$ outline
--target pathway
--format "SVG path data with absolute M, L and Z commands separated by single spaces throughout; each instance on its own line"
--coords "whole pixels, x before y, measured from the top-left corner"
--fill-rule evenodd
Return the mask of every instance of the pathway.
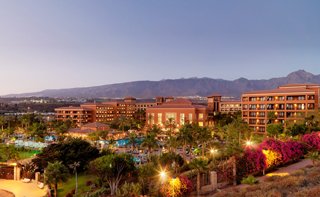
M 6 190 L 12 192 L 15 196 L 16 197 L 42 197 L 46 195 L 46 191 L 47 191 L 46 187 L 43 189 L 38 188 L 38 187 L 35 181 L 33 179 L 33 181 L 29 183 L 25 183 L 21 181 L 8 180 L 0 179 L 0 189 Z M 0 195 L 2 197 L 1 192 Z
M 257 177 L 260 183 L 264 182 L 267 177 L 274 176 L 284 176 L 289 175 L 298 170 L 304 168 L 309 165 L 312 165 L 312 161 L 309 159 L 304 159 L 296 163 L 292 164 L 288 166 L 282 167 L 277 170 L 267 174 L 265 176 Z M 248 187 L 250 185 L 243 184 L 239 184 L 241 185 L 234 186 L 230 186 L 224 189 L 220 189 L 223 190 L 229 190 L 240 189 Z M 210 189 L 208 186 L 208 191 L 202 191 L 203 195 L 199 195 L 202 197 L 213 197 L 215 193 L 216 192 L 210 192 L 209 193 Z M 190 195 L 193 196 L 197 196 L 195 195 Z M 204 189 L 206 189 L 205 187 Z

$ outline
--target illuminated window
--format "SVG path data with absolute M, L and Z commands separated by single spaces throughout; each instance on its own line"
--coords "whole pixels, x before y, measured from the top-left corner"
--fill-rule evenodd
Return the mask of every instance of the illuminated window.
M 202 127 L 203 126 L 203 122 L 199 122 L 198 125 Z
M 192 118 L 192 113 L 189 113 L 189 118 L 188 116 L 189 122 L 190 123 L 192 123 L 193 117 Z
M 199 113 L 199 119 L 203 119 L 203 113 Z
M 170 119 L 176 120 L 176 113 L 167 113 L 165 114 L 166 118 L 166 122 L 167 121 Z
M 161 124 L 162 122 L 162 113 L 158 113 L 158 124 Z
M 185 121 L 185 114 L 180 114 L 180 124 L 183 125 L 184 125 Z

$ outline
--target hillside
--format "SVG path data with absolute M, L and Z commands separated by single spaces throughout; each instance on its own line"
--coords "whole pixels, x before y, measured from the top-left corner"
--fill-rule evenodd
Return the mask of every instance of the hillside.
M 240 97 L 241 93 L 248 91 L 277 88 L 277 86 L 289 83 L 320 83 L 320 75 L 315 75 L 303 70 L 299 70 L 289 74 L 285 77 L 274 78 L 261 80 L 249 80 L 245 78 L 241 78 L 234 80 L 229 80 L 205 78 L 170 79 L 158 81 L 138 81 L 114 84 L 90 87 L 86 87 L 65 89 L 52 89 L 31 93 L 6 95 L 5 97 L 29 97 L 33 96 L 40 97 L 74 97 L 91 98 L 104 97 L 115 98 L 129 96 L 140 98 L 151 98 L 157 96 L 206 96 L 215 93 L 219 93 L 224 96 Z

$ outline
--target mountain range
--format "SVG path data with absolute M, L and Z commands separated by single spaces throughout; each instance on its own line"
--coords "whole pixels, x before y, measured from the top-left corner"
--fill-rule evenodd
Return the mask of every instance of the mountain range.
M 293 83 L 316 83 L 320 84 L 320 75 L 315 75 L 304 70 L 299 70 L 289 74 L 285 77 L 281 77 L 261 80 L 249 80 L 245 78 L 241 78 L 234 80 L 229 80 L 206 78 L 194 78 L 170 79 L 158 81 L 138 81 L 113 84 L 98 86 L 63 89 L 49 89 L 38 92 L 7 95 L 3 97 L 55 97 L 64 98 L 68 97 L 83 98 L 98 98 L 102 97 L 113 98 L 119 98 L 129 96 L 140 98 L 152 98 L 158 96 L 207 96 L 213 93 L 218 93 L 224 96 L 230 96 L 238 98 L 244 92 L 257 90 L 272 89 L 284 84 Z

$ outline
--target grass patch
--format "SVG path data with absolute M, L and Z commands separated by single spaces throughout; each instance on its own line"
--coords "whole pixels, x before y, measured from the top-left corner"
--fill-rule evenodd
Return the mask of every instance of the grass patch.
M 58 196 L 64 197 L 73 190 L 75 189 L 75 176 L 73 175 L 68 178 L 67 182 L 59 184 L 58 189 Z M 83 193 L 81 192 L 87 191 L 90 189 L 86 184 L 87 181 L 93 181 L 97 178 L 95 176 L 83 174 L 79 174 L 81 175 L 78 175 L 78 193 Z
M 25 159 L 30 158 L 36 155 L 37 154 L 38 154 L 42 151 L 36 150 L 26 150 L 24 151 L 19 151 L 19 158 L 21 159 Z

